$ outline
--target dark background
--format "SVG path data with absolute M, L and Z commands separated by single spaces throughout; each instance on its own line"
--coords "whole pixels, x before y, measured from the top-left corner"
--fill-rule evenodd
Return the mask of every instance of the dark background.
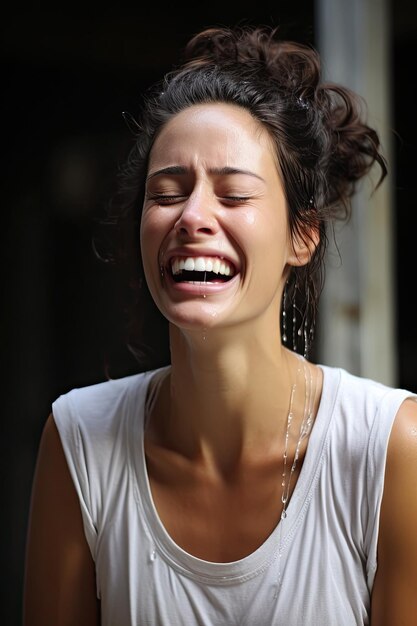
M 0 624 L 20 625 L 24 553 L 31 483 L 40 434 L 54 398 L 72 388 L 135 372 L 136 364 L 124 344 L 124 327 L 113 272 L 96 260 L 91 243 L 93 228 L 116 184 L 116 172 L 130 145 L 130 134 L 121 115 L 123 111 L 137 113 L 141 92 L 173 64 L 189 36 L 204 26 L 242 22 L 282 25 L 285 36 L 315 44 L 314 0 L 262 3 L 262 12 L 251 3 L 235 6 L 187 11 L 179 7 L 167 9 L 160 5 L 131 9 L 87 9 L 80 15 L 62 9 L 58 11 L 18 9 L 2 19 L 1 51 L 3 184 L 1 198 L 2 247 L 1 278 L 2 295 L 1 352 L 3 357 L 4 413 L 1 420 L 2 536 L 1 605 Z M 416 84 L 417 9 L 415 1 L 397 0 L 391 6 L 392 98 L 395 137 L 392 170 L 395 189 L 394 238 L 396 242 L 398 385 L 417 391 L 417 317 L 410 298 L 415 288 L 414 276 L 417 211 L 414 188 L 417 127 L 415 114 Z

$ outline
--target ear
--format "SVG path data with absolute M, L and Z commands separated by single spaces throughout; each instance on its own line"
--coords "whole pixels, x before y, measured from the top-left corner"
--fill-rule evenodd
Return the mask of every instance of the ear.
M 294 233 L 292 240 L 290 243 L 291 249 L 287 261 L 288 265 L 298 267 L 305 265 L 309 262 L 315 251 L 320 241 L 320 235 L 318 227 L 313 227 L 309 229 L 309 231 L 304 233 L 302 237 L 300 233 Z

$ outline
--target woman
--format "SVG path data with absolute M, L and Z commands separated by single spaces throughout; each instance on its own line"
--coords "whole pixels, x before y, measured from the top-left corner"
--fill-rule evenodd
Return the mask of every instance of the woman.
M 123 201 L 115 222 L 126 235 L 123 250 L 128 262 L 133 259 L 135 286 L 142 299 L 136 304 L 131 344 L 138 349 L 136 330 L 158 354 L 139 374 L 71 391 L 56 400 L 43 432 L 34 484 L 28 543 L 25 606 L 25 625 L 253 625 L 417 625 L 417 496 L 417 406 L 414 394 L 308 361 L 328 230 L 332 220 L 347 217 L 355 184 L 376 164 L 385 178 L 386 168 L 376 132 L 363 121 L 357 96 L 341 86 L 321 83 L 318 53 L 306 46 L 279 40 L 273 28 L 217 29 L 197 33 L 187 46 L 183 63 L 147 96 L 136 131 L 136 141 L 123 177 Z M 169 332 L 169 356 L 163 357 L 165 329 Z M 164 323 L 155 327 L 158 314 Z

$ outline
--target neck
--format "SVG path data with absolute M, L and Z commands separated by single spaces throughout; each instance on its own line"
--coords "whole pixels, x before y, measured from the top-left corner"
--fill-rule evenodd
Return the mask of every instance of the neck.
M 235 334 L 227 329 L 227 341 L 213 333 L 208 333 L 204 336 L 200 330 L 197 338 L 183 332 L 173 326 L 170 331 L 172 366 L 169 386 L 165 385 L 165 400 L 156 409 L 153 421 L 159 435 L 163 433 L 164 444 L 176 449 L 187 457 L 200 458 L 204 463 L 225 469 L 236 464 L 249 455 L 264 454 L 273 447 L 282 446 L 289 406 L 291 391 L 299 364 L 298 357 L 282 347 L 278 332 L 271 341 L 271 334 L 266 341 L 252 332 L 245 335 L 241 329 Z

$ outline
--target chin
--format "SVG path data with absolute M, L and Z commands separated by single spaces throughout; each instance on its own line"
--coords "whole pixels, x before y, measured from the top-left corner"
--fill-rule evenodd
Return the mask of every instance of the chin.
M 206 305 L 199 305 L 187 306 L 181 305 L 167 310 L 162 310 L 163 314 L 172 325 L 184 330 L 201 330 L 216 327 L 219 323 L 219 319 L 220 315 L 217 307 Z

